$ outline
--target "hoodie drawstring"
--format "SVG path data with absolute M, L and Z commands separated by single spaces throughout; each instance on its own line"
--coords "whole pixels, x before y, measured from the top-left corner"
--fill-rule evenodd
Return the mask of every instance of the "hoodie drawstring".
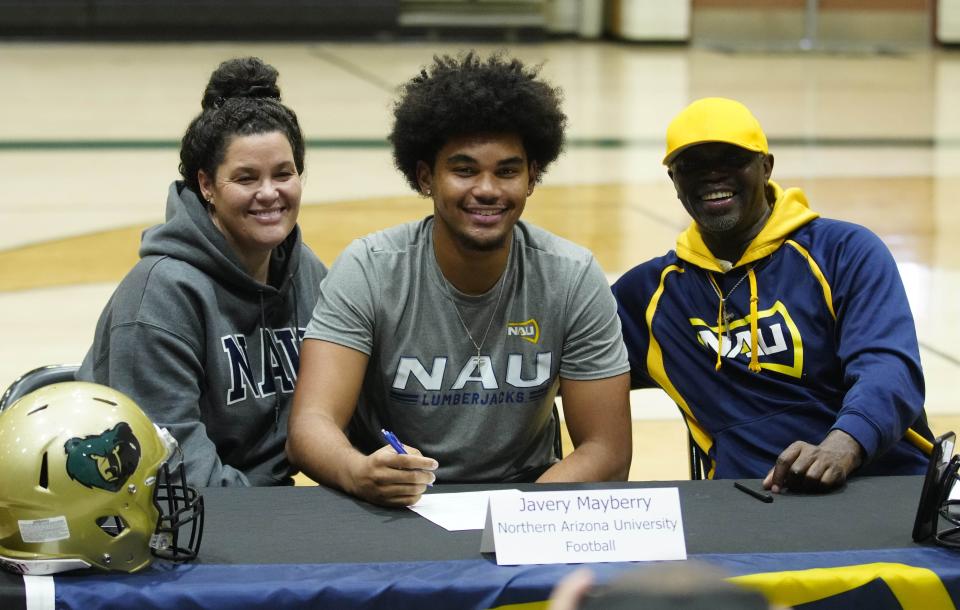
M 723 295 L 717 282 L 711 273 L 707 273 L 708 278 L 719 300 L 717 323 L 717 357 L 714 370 L 720 370 L 722 366 L 723 342 L 723 336 L 726 329 L 726 301 L 745 278 L 749 279 L 750 293 L 750 303 L 749 316 L 751 351 L 749 370 L 757 374 L 762 370 L 758 360 L 759 353 L 758 338 L 758 293 L 756 276 L 752 266 L 749 266 L 745 275 L 729 291 L 725 297 Z
M 756 276 L 752 267 L 748 267 L 748 272 L 750 291 L 750 327 L 751 349 L 751 356 L 749 368 L 753 373 L 759 373 L 761 369 L 758 359 L 758 306 L 757 283 Z
M 272 334 L 266 324 L 263 291 L 260 289 L 259 294 L 261 337 L 261 353 L 268 359 L 272 352 L 272 345 L 268 347 L 267 342 Z M 280 399 L 280 395 L 281 389 L 277 387 L 277 381 L 274 376 L 274 432 L 278 431 L 279 425 Z M 266 362 L 264 366 L 266 369 Z
M 717 338 L 718 342 L 717 351 L 717 357 L 714 369 L 719 371 L 722 365 L 723 339 L 723 323 L 725 315 L 725 299 L 720 296 L 719 301 L 717 324 Z M 707 275 L 718 294 L 721 294 L 715 280 L 712 275 Z
M 294 275 L 291 273 L 289 277 L 291 284 L 291 288 L 293 303 L 294 325 L 295 340 L 297 345 L 298 351 L 302 345 L 302 341 L 300 337 L 299 312 L 299 303 Z M 294 376 L 298 375 L 298 371 L 293 371 Z

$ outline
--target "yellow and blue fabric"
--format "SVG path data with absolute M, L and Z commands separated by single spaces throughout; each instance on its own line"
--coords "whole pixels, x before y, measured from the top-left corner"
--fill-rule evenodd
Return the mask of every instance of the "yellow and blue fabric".
M 470 609 L 543 610 L 552 588 L 564 575 L 580 566 L 559 565 L 499 566 L 487 560 L 472 560 L 346 564 L 237 564 L 156 565 L 141 573 L 119 576 L 105 574 L 59 575 L 54 578 L 56 607 L 83 608 L 98 604 L 149 609 L 184 607 L 273 609 L 278 608 L 354 607 L 417 610 L 442 607 Z M 960 601 L 960 567 L 950 550 L 919 548 L 815 553 L 709 554 L 690 556 L 715 565 L 730 574 L 733 582 L 762 591 L 772 602 L 802 609 L 862 608 L 916 610 L 955 609 Z M 591 564 L 598 582 L 604 582 L 625 570 L 642 569 L 642 564 Z M 231 583 L 218 595 L 211 595 L 211 583 Z M 157 587 L 162 582 L 176 582 L 176 586 Z
M 841 429 L 855 438 L 865 450 L 867 459 L 858 474 L 923 474 L 930 435 L 923 412 L 924 385 L 913 318 L 894 259 L 880 239 L 861 225 L 821 218 L 811 210 L 801 189 L 784 190 L 770 181 L 775 200 L 769 221 L 739 259 L 726 264 L 714 258 L 694 223 L 679 236 L 676 250 L 633 268 L 614 284 L 635 387 L 662 387 L 682 409 L 694 440 L 712 461 L 709 476 L 719 478 L 762 478 L 780 453 L 795 440 L 819 443 L 831 429 Z

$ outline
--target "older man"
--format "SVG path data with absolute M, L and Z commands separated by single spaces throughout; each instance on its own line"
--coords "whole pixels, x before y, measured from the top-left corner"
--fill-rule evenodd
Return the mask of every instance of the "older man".
M 763 487 L 774 490 L 825 491 L 843 484 L 850 474 L 922 474 L 931 436 L 923 411 L 924 387 L 914 323 L 894 259 L 878 237 L 862 226 L 823 218 L 810 209 L 801 189 L 783 189 L 770 179 L 774 162 L 758 120 L 741 103 L 721 97 L 696 100 L 668 125 L 665 164 L 680 201 L 694 222 L 678 237 L 676 250 L 640 265 L 623 276 L 614 287 L 631 364 L 634 387 L 662 387 L 680 407 L 695 442 L 708 457 L 708 475 L 717 478 L 764 478 Z

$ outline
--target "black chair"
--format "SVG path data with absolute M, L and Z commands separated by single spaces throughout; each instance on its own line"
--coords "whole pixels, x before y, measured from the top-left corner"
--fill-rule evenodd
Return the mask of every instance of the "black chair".
M 556 423 L 555 435 L 553 443 L 554 453 L 558 460 L 562 460 L 563 458 L 562 437 L 561 426 L 565 425 L 560 418 L 557 404 L 554 400 L 553 409 L 553 416 Z
M 687 443 L 688 445 L 687 450 L 690 478 L 692 480 L 703 480 L 705 477 L 709 460 L 708 456 L 702 452 L 690 433 L 688 428 Z M 631 390 L 641 389 L 645 389 L 649 386 L 643 385 L 637 385 L 631 378 Z M 683 411 L 678 406 L 678 410 Z M 687 419 L 684 419 L 685 424 Z
M 0 400 L 0 413 L 23 396 L 41 387 L 55 383 L 75 380 L 75 374 L 80 366 L 73 364 L 47 365 L 27 372 L 12 383 L 7 389 Z

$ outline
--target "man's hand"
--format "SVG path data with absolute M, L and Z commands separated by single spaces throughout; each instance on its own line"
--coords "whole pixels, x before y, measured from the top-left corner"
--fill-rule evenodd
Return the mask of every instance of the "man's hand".
M 370 455 L 364 455 L 352 445 L 344 432 L 354 414 L 369 358 L 365 353 L 326 341 L 305 339 L 300 350 L 300 371 L 289 421 L 289 431 L 286 448 L 290 461 L 318 483 L 338 488 L 372 503 L 389 506 L 406 506 L 416 502 L 429 484 L 435 481 L 436 460 L 424 457 L 417 449 L 406 447 L 407 454 L 398 454 L 388 444 Z
M 368 456 L 357 454 L 357 458 L 351 466 L 350 478 L 351 482 L 348 492 L 369 502 L 385 506 L 408 506 L 417 502 L 428 485 L 432 485 L 436 478 L 434 472 L 438 466 L 436 460 L 422 456 L 420 450 L 404 445 L 408 454 L 397 454 L 392 447 L 386 445 Z
M 594 580 L 593 574 L 588 568 L 582 567 L 563 577 L 555 587 L 548 601 L 548 610 L 577 610 L 584 596 L 593 584 Z
M 802 492 L 825 492 L 842 486 L 851 472 L 861 465 L 863 458 L 863 449 L 851 436 L 840 430 L 832 430 L 818 446 L 801 441 L 794 442 L 778 456 L 776 463 L 763 481 L 763 487 L 777 493 L 786 489 Z

